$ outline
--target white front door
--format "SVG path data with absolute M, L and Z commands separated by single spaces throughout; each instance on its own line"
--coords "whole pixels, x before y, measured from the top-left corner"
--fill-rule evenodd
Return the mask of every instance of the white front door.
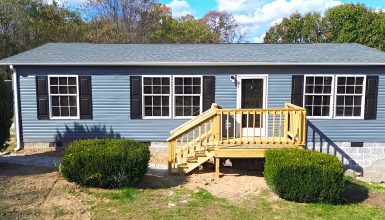
M 237 108 L 248 109 L 257 109 L 266 108 L 266 89 L 267 75 L 238 75 L 237 80 Z M 251 137 L 256 136 L 265 136 L 265 131 L 264 126 L 266 123 L 266 117 L 263 116 L 261 122 L 261 116 L 257 114 L 255 118 L 254 115 L 249 115 L 249 119 L 247 121 L 247 116 L 244 114 L 241 120 L 240 115 L 238 119 L 237 119 L 240 124 L 241 122 L 242 132 L 242 136 L 247 136 Z

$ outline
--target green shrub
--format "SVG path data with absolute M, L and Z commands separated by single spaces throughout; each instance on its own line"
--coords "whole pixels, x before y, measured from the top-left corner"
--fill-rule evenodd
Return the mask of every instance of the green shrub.
M 0 150 L 1 150 L 5 147 L 5 143 L 9 137 L 10 135 L 10 128 L 12 124 L 13 110 L 13 99 L 12 88 L 12 84 L 10 81 L 6 82 L 4 80 L 1 76 L 0 78 L 0 130 Z
M 149 148 L 146 144 L 126 139 L 89 139 L 85 140 L 79 140 L 71 143 L 64 151 L 64 155 L 61 162 L 60 171 L 64 177 L 70 181 L 75 182 L 81 185 L 106 188 L 111 188 L 136 185 L 143 177 L 146 173 L 150 156 Z
M 266 153 L 266 157 L 264 174 L 267 184 L 271 187 L 274 192 L 282 198 L 298 202 L 319 202 L 334 203 L 339 201 L 343 192 L 345 187 L 343 166 L 336 156 L 321 153 L 303 149 L 281 149 L 279 150 L 268 150 Z

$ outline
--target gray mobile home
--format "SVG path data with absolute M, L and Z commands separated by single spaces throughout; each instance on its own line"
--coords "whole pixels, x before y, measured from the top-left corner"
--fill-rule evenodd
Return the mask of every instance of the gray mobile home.
M 52 43 L 19 54 L 0 61 L 0 65 L 10 65 L 12 70 L 16 104 L 15 117 L 17 132 L 18 147 L 49 146 L 64 145 L 72 140 L 85 138 L 122 137 L 145 142 L 166 142 L 178 126 L 181 131 L 192 121 L 211 109 L 212 103 L 216 103 L 221 112 L 221 120 L 211 126 L 225 126 L 228 130 L 219 129 L 220 142 L 226 142 L 223 137 L 243 137 L 246 133 L 249 144 L 249 135 L 252 139 L 273 135 L 271 142 L 267 138 L 265 143 L 286 144 L 280 139 L 292 134 L 290 142 L 302 137 L 306 148 L 337 155 L 348 168 L 370 175 L 385 171 L 385 53 L 359 44 L 163 44 L 120 44 Z M 280 110 L 286 103 L 292 103 L 306 111 L 305 120 L 301 122 L 305 129 L 298 127 L 295 134 L 289 129 L 294 125 L 293 116 L 288 116 L 286 110 Z M 255 109 L 247 112 L 238 117 L 235 109 Z M 273 109 L 274 117 L 257 109 Z M 283 119 L 287 122 L 286 131 L 283 125 Z M 199 128 L 196 133 L 205 132 Z M 279 136 L 279 141 L 273 138 Z

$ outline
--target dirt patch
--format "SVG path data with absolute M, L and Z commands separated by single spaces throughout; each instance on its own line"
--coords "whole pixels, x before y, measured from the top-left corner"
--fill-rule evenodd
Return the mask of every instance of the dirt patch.
M 258 195 L 263 189 L 267 188 L 265 181 L 261 174 L 255 171 L 246 171 L 230 169 L 222 168 L 221 171 L 224 175 L 219 178 L 217 178 L 213 172 L 198 172 L 187 176 L 187 180 L 184 186 L 190 189 L 196 189 L 200 188 L 204 189 L 208 191 L 214 195 L 219 197 L 223 197 L 235 202 L 244 200 L 246 197 Z
M 364 202 L 367 204 L 371 205 L 376 206 L 385 210 L 385 192 L 371 192 L 370 191 L 369 196 Z

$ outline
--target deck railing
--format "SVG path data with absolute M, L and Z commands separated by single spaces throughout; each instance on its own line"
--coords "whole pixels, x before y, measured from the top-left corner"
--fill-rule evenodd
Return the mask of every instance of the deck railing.
M 187 122 L 170 132 L 169 145 L 169 159 L 170 169 L 177 164 L 187 163 L 188 159 L 195 156 L 199 152 L 227 146 L 237 147 L 238 146 L 257 146 L 270 147 L 301 146 L 305 145 L 306 139 L 306 109 L 288 103 L 282 108 L 260 109 L 222 109 L 217 104 L 213 104 L 211 108 L 200 115 Z

